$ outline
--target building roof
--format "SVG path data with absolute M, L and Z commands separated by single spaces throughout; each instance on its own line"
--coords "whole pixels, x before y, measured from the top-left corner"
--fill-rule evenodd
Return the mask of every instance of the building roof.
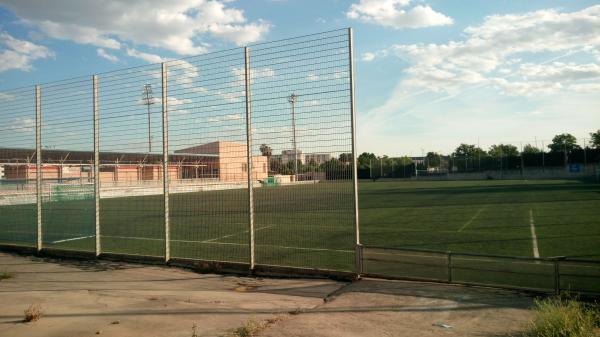
M 163 157 L 162 153 L 125 152 L 115 152 L 101 151 L 99 154 L 100 162 L 121 163 L 158 163 L 162 162 Z M 94 151 L 77 151 L 58 149 L 41 149 L 42 158 L 45 163 L 88 163 L 93 161 Z M 36 153 L 35 149 L 14 148 L 0 148 L 0 163 L 12 163 L 35 162 L 36 158 Z M 189 162 L 208 161 L 219 156 L 218 154 L 210 153 L 179 153 L 175 150 L 176 154 L 169 154 L 169 160 L 173 162 Z

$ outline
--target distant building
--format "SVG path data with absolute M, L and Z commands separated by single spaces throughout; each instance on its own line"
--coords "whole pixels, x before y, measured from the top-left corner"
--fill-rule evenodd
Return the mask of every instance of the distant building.
M 178 150 L 169 155 L 168 175 L 170 180 L 201 179 L 215 179 L 225 182 L 241 182 L 247 180 L 247 149 L 245 143 L 217 141 L 209 143 Z M 99 178 L 100 182 L 123 181 L 144 181 L 161 180 L 163 175 L 162 154 L 153 153 L 113 152 L 99 152 L 100 166 Z M 41 171 L 44 179 L 69 180 L 83 180 L 92 181 L 93 177 L 92 163 L 94 155 L 92 151 L 48 150 L 42 150 L 44 161 Z M 35 180 L 37 171 L 36 164 L 31 162 L 15 162 L 12 158 L 33 158 L 36 149 L 4 149 L 0 150 L 0 168 L 4 179 L 12 179 Z M 267 176 L 267 158 L 263 156 L 253 156 L 252 180 L 264 180 Z
M 332 158 L 331 154 L 327 153 L 312 153 L 310 154 L 306 154 L 305 156 L 305 160 L 308 165 L 312 162 L 313 162 L 318 165 L 322 164 L 332 159 Z
M 294 156 L 294 150 L 283 150 L 281 154 L 279 155 L 274 155 L 270 158 L 277 161 L 281 161 L 282 164 L 288 164 L 286 163 L 291 162 L 293 163 L 295 158 L 303 164 L 306 163 L 305 156 L 301 150 L 297 150 L 297 156 Z
M 186 155 L 215 156 L 216 160 L 215 166 L 213 169 L 221 181 L 243 181 L 247 179 L 248 166 L 247 165 L 247 149 L 246 144 L 242 143 L 222 141 L 218 141 L 209 143 L 182 149 L 175 151 L 176 154 Z M 263 180 L 267 178 L 267 157 L 263 156 L 252 156 L 253 169 L 252 176 L 253 180 Z
M 420 156 L 416 157 L 410 157 L 413 163 L 418 164 L 424 164 L 425 162 L 426 157 Z

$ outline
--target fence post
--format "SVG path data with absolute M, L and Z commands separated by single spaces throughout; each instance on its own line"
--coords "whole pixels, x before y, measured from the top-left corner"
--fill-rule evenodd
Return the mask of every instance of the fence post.
M 93 169 L 94 175 L 94 189 L 95 211 L 95 253 L 97 257 L 101 254 L 100 225 L 100 193 L 99 170 L 99 118 L 98 95 L 98 79 L 97 75 L 92 75 L 93 91 L 93 122 L 94 160 L 94 165 Z
M 447 271 L 448 283 L 452 283 L 452 253 L 453 252 L 449 251 L 447 253 Z
M 253 181 L 252 177 L 253 171 L 252 144 L 252 123 L 251 106 L 250 57 L 250 49 L 246 47 L 244 48 L 245 56 L 244 58 L 245 62 L 245 89 L 246 133 L 247 155 L 247 173 L 248 193 L 249 237 L 249 259 L 250 271 L 253 271 L 255 267 L 255 241 L 254 218 L 253 187 Z
M 36 125 L 36 193 L 37 215 L 37 251 L 41 251 L 43 239 L 42 226 L 42 178 L 41 159 L 42 155 L 41 150 L 41 89 L 40 85 L 35 85 Z
M 358 163 L 356 153 L 356 124 L 355 103 L 354 80 L 354 61 L 353 38 L 353 33 L 352 28 L 348 28 L 349 64 L 350 93 L 351 127 L 352 150 L 353 170 L 352 174 L 354 201 L 354 217 L 355 245 L 360 245 L 359 209 L 358 192 L 357 167 Z M 362 272 L 362 261 L 356 261 L 356 269 L 359 274 Z
M 163 188 L 164 210 L 165 243 L 165 262 L 169 262 L 170 258 L 170 231 L 169 208 L 169 176 L 168 137 L 168 105 L 167 82 L 167 64 L 162 61 L 161 66 L 162 92 L 161 96 L 162 110 L 162 140 L 163 150 L 162 148 L 163 156 Z
M 361 276 L 360 275 L 364 273 L 364 262 L 363 264 L 364 258 L 363 259 L 364 251 L 364 246 L 361 244 L 357 244 L 355 248 L 355 255 L 356 261 L 355 261 L 357 268 L 357 273 L 359 278 Z
M 553 259 L 554 267 L 554 282 L 555 294 L 558 295 L 560 294 L 560 273 L 559 264 L 560 258 L 555 258 Z

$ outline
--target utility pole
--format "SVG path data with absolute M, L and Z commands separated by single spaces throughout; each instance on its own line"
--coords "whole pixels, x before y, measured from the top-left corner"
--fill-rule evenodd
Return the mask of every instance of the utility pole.
M 478 138 L 477 148 L 478 156 L 478 171 L 481 172 L 481 158 L 480 143 L 479 136 Z
M 545 141 L 541 140 L 541 143 L 542 147 L 541 145 L 542 155 L 542 171 L 545 172 L 545 153 L 544 142 Z
M 152 152 L 151 141 L 151 119 L 150 106 L 154 104 L 155 103 L 154 101 L 153 92 L 151 84 L 145 84 L 143 88 L 142 99 L 143 104 L 147 106 L 148 128 L 148 152 Z
M 292 119 L 293 145 L 294 157 L 294 181 L 297 181 L 297 176 L 298 172 L 297 161 L 298 161 L 297 154 L 296 131 L 295 118 L 295 104 L 297 100 L 298 96 L 293 93 L 288 97 L 288 101 L 291 105 Z

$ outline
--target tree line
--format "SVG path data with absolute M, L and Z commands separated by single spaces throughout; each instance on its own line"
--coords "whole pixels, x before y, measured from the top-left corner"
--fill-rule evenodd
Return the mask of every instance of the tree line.
M 357 167 L 359 178 L 371 178 L 375 175 L 384 176 L 383 170 L 385 166 L 387 174 L 397 177 L 405 177 L 413 175 L 416 170 L 424 170 L 444 167 L 460 171 L 466 171 L 478 169 L 517 169 L 524 166 L 556 166 L 566 164 L 568 157 L 572 157 L 574 161 L 583 162 L 581 152 L 588 151 L 590 155 L 585 159 L 589 162 L 598 162 L 600 158 L 600 129 L 595 132 L 590 133 L 590 142 L 585 145 L 585 150 L 577 142 L 577 138 L 568 133 L 559 134 L 553 137 L 552 142 L 547 145 L 548 151 L 531 144 L 525 144 L 520 150 L 516 145 L 500 143 L 490 146 L 487 151 L 474 144 L 460 143 L 450 155 L 445 156 L 436 152 L 428 152 L 425 157 L 417 162 L 408 156 L 404 156 L 391 158 L 386 155 L 378 156 L 373 153 L 363 152 L 357 157 Z M 351 169 L 352 153 L 343 153 L 323 163 L 316 163 L 312 160 L 304 163 L 298 160 L 296 173 L 293 161 L 283 162 L 272 158 L 272 148 L 266 144 L 261 144 L 259 149 L 262 155 L 267 157 L 270 174 L 301 174 L 309 172 L 325 172 L 328 179 L 344 179 L 351 178 Z

